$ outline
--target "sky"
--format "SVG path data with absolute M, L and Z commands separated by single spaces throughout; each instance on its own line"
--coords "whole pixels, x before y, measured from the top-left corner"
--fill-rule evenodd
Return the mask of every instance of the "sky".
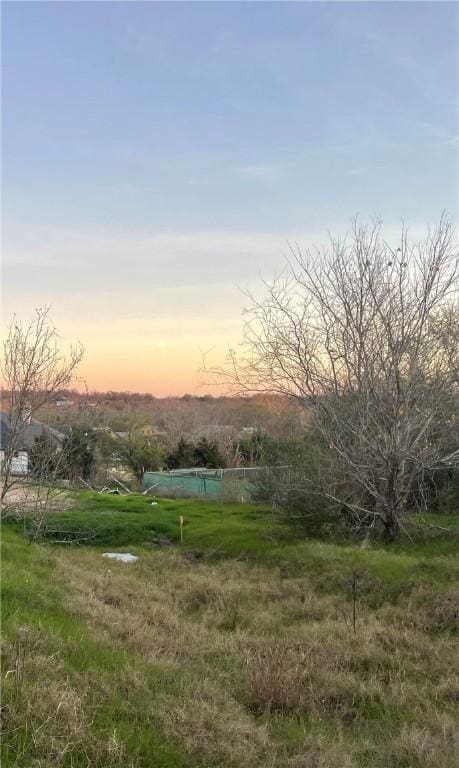
M 203 350 L 217 363 L 240 338 L 246 285 L 253 291 L 281 267 L 290 240 L 303 246 L 325 242 L 328 230 L 344 234 L 353 215 L 382 217 L 386 234 L 396 236 L 402 217 L 414 233 L 436 221 L 444 208 L 456 219 L 458 204 L 458 4 L 446 2 L 62 2 L 2 2 L 2 316 L 4 326 L 14 313 L 25 321 L 37 306 L 50 305 L 53 319 L 65 340 L 79 339 L 87 350 L 80 374 L 90 389 L 148 391 L 159 396 L 202 391 L 199 372 Z

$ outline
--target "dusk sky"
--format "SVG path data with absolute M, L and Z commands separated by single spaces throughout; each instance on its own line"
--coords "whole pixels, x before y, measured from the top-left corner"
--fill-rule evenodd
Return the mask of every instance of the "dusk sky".
M 327 230 L 345 233 L 353 214 L 382 217 L 387 235 L 395 237 L 402 217 L 415 234 L 437 219 L 444 208 L 456 219 L 458 198 L 458 4 L 445 2 L 173 3 L 135 2 L 4 2 L 3 7 L 3 323 L 14 313 L 26 320 L 37 305 L 51 304 L 53 320 L 66 339 L 79 338 L 87 350 L 81 372 L 90 388 L 139 390 L 161 395 L 198 391 L 201 350 L 211 349 L 216 360 L 240 337 L 244 285 L 254 287 L 280 267 L 290 240 L 304 246 L 325 241 Z

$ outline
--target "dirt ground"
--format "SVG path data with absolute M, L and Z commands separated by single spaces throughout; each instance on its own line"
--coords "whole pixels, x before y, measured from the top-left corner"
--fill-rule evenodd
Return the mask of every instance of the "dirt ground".
M 21 510 L 47 504 L 50 511 L 60 511 L 71 508 L 74 502 L 68 490 L 63 487 L 56 487 L 50 488 L 46 486 L 41 486 L 27 481 L 19 480 L 8 490 L 3 503 L 5 508 Z

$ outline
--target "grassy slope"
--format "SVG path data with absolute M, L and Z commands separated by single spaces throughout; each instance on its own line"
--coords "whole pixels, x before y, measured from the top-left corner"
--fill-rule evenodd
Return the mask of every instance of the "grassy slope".
M 457 576 L 456 543 L 445 539 L 388 548 L 368 548 L 297 539 L 263 507 L 161 500 L 156 508 L 146 497 L 115 497 L 80 493 L 75 509 L 53 517 L 55 529 L 98 533 L 90 546 L 75 548 L 50 544 L 28 545 L 13 528 L 3 530 L 2 590 L 5 728 L 2 766 L 38 766 L 231 766 L 238 767 L 363 766 L 454 766 L 453 716 L 457 685 L 454 673 L 454 581 Z M 106 549 L 135 552 L 141 558 L 134 567 L 107 561 L 100 556 Z M 350 581 L 353 570 L 358 572 L 357 636 L 351 627 Z M 178 545 L 159 551 L 149 545 L 154 532 L 170 537 Z M 178 515 L 185 517 L 184 545 L 180 548 Z M 189 550 L 209 551 L 210 556 L 199 559 L 187 556 Z

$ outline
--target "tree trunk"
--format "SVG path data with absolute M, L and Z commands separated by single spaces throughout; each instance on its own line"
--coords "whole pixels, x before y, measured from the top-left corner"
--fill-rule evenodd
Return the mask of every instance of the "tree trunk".
M 400 526 L 397 513 L 394 509 L 390 509 L 387 513 L 385 523 L 385 531 L 387 538 L 387 540 L 391 543 L 397 539 L 399 535 L 400 531 Z

